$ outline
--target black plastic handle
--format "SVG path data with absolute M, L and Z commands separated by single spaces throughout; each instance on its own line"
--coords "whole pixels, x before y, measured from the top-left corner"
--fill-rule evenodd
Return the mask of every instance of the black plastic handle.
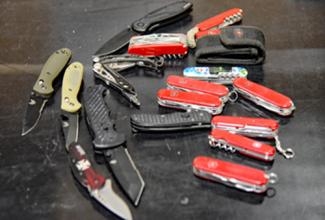
M 134 22 L 133 21 L 132 28 L 133 30 L 140 33 L 147 33 L 152 31 L 155 29 L 160 27 L 174 22 L 179 19 L 183 18 L 183 16 L 191 11 L 193 4 L 189 2 L 183 1 L 177 1 L 151 12 L 144 17 Z
M 116 133 L 114 121 L 109 117 L 109 111 L 106 105 L 104 98 L 104 93 L 106 90 L 106 96 L 109 95 L 109 91 L 105 89 L 101 84 L 96 86 L 92 86 L 87 88 L 84 96 L 84 107 L 86 112 L 87 118 L 87 122 L 93 136 L 93 140 L 94 148 L 98 150 L 108 149 L 109 148 L 113 148 L 122 145 L 125 141 L 125 135 L 117 132 Z
M 167 114 L 133 114 L 130 119 L 131 125 L 136 131 L 168 131 L 183 130 L 194 129 L 211 128 L 211 115 L 206 112 L 200 112 L 194 111 L 192 112 L 178 112 Z

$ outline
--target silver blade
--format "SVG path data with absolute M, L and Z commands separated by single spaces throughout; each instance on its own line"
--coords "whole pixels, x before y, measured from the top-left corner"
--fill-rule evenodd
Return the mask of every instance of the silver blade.
M 104 44 L 101 48 L 96 51 L 93 57 L 93 58 L 97 57 L 101 57 L 103 56 L 112 54 L 116 52 L 124 47 L 128 45 L 129 41 L 132 36 L 138 35 L 137 33 L 133 31 L 129 28 L 127 28 L 122 31 L 114 36 Z
M 78 141 L 79 125 L 79 113 L 73 113 L 63 112 L 63 113 L 61 116 L 61 122 L 64 135 L 65 139 L 65 146 L 67 151 L 69 151 L 69 146 L 72 142 L 76 142 Z
M 105 153 L 106 158 L 113 173 L 116 179 L 124 191 L 136 207 L 138 205 L 143 192 L 144 191 L 145 183 L 140 173 L 131 157 L 126 148 L 122 146 L 116 148 L 108 150 Z
M 31 92 L 30 98 L 28 102 L 28 104 L 25 115 L 23 119 L 22 136 L 26 135 L 27 134 L 35 128 L 39 121 L 43 110 L 48 100 L 48 99 L 38 95 L 33 92 Z
M 132 215 L 130 210 L 125 201 L 120 198 L 120 196 L 115 193 L 112 188 L 111 180 L 107 179 L 104 186 L 101 189 L 92 191 L 90 193 L 93 197 L 105 207 L 112 212 L 123 219 L 132 220 Z

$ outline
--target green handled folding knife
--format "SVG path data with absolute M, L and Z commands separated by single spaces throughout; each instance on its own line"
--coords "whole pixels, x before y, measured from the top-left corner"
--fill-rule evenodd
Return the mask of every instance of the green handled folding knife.
M 38 78 L 32 89 L 23 121 L 22 136 L 25 135 L 34 129 L 39 121 L 42 113 L 47 102 L 49 98 L 53 95 L 54 91 L 53 86 L 52 87 L 53 82 L 67 65 L 70 59 L 72 54 L 69 48 L 63 48 L 54 52 L 48 59 L 44 65 Z

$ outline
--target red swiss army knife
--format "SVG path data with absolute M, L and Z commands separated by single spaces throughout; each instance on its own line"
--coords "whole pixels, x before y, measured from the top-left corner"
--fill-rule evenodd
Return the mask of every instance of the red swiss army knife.
M 295 108 L 293 101 L 288 97 L 271 89 L 256 83 L 252 82 L 245 78 L 236 78 L 233 82 L 233 86 L 235 91 L 244 97 L 248 99 L 256 104 L 276 113 L 283 116 L 287 116 L 291 114 Z
M 241 14 L 243 13 L 242 9 L 238 8 L 233 8 L 208 19 L 198 24 L 190 30 L 187 33 L 187 42 L 189 47 L 194 48 L 196 47 L 196 39 L 197 39 L 206 35 L 216 35 L 220 33 L 220 28 L 231 25 L 242 20 L 243 15 Z
M 192 92 L 198 92 L 204 94 L 208 94 L 217 96 L 221 98 L 221 99 L 224 103 L 228 101 L 228 99 L 229 89 L 225 86 L 220 84 L 197 80 L 185 77 L 178 76 L 174 75 L 170 75 L 166 80 L 168 88 Z
M 221 113 L 224 105 L 221 99 L 217 96 L 208 94 L 204 94 L 195 92 L 187 92 L 178 90 L 166 89 L 160 89 L 157 94 L 158 104 L 165 107 L 188 110 L 200 110 L 208 112 L 214 115 Z
M 217 182 L 248 192 L 263 193 L 268 189 L 268 185 L 276 183 L 278 179 L 276 174 L 272 173 L 267 173 L 261 170 L 242 165 L 237 164 L 203 156 L 199 156 L 194 159 L 192 164 L 193 168 L 193 173 L 199 177 Z
M 290 159 L 294 157 L 294 152 L 291 148 L 283 149 L 279 140 L 278 135 L 279 123 L 275 120 L 271 119 L 257 118 L 245 117 L 223 116 L 214 116 L 211 121 L 212 128 L 219 130 L 217 131 L 224 130 L 238 135 L 237 140 L 241 139 L 243 145 L 244 143 L 244 137 L 240 135 L 252 137 L 265 138 L 274 138 L 275 142 L 275 146 L 279 153 L 281 153 L 286 159 Z M 210 140 L 212 140 L 211 145 L 213 146 L 214 141 L 215 137 L 214 138 L 212 134 Z M 246 148 L 249 144 L 247 141 L 247 145 L 244 145 Z M 218 140 L 221 134 L 218 134 Z
M 271 146 L 246 137 L 241 135 L 235 134 L 225 130 L 217 129 L 212 129 L 212 130 L 209 136 L 209 143 L 212 147 L 216 147 L 227 150 L 233 152 L 238 152 L 247 156 L 266 161 L 271 161 L 274 159 L 276 151 L 274 147 Z
M 133 36 L 130 40 L 128 51 L 129 54 L 133 54 L 145 56 L 162 56 L 166 58 L 181 58 L 186 55 L 188 51 L 187 40 L 186 35 L 182 34 L 168 33 L 161 33 L 157 34 L 153 34 L 140 36 Z

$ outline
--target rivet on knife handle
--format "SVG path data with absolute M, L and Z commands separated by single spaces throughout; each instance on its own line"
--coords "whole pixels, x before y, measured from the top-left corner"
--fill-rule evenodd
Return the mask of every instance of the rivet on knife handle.
M 38 78 L 35 84 L 34 85 L 33 90 L 38 93 L 45 96 L 48 96 L 52 94 L 54 90 L 52 86 L 52 84 L 54 80 L 64 68 L 67 64 L 69 61 L 71 57 L 71 52 L 72 51 L 67 48 L 62 48 L 53 53 L 48 59 L 44 65 Z
M 79 62 L 74 62 L 67 68 L 64 75 L 62 87 L 61 108 L 62 110 L 73 113 L 78 111 L 81 107 L 81 105 L 77 98 L 78 93 L 80 89 L 82 81 L 84 69 L 83 65 Z

